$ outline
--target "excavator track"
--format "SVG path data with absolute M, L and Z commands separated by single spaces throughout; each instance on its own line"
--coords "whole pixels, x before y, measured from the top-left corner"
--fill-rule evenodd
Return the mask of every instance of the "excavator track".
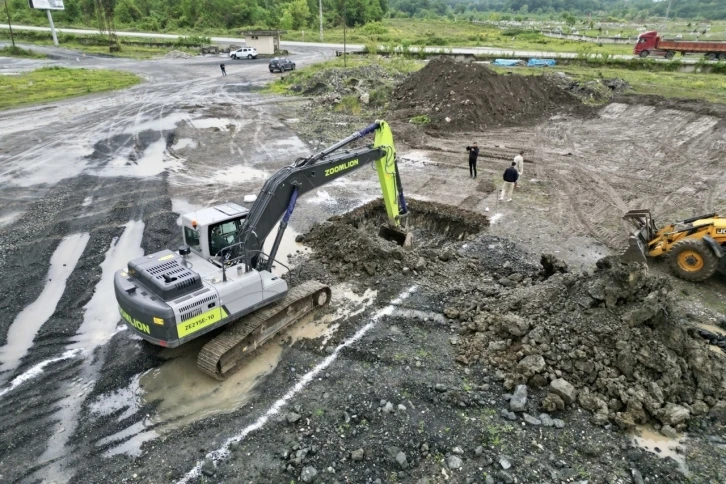
M 232 372 L 241 366 L 240 363 L 268 340 L 316 309 L 327 305 L 330 300 L 331 291 L 329 286 L 316 281 L 308 281 L 289 290 L 286 296 L 277 302 L 252 313 L 231 324 L 220 334 L 203 346 L 198 356 L 197 364 L 201 371 L 219 380 L 223 380 Z

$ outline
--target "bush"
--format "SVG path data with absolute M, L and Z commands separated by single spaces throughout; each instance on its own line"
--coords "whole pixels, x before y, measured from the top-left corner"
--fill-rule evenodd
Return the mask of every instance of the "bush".
M 427 115 L 419 115 L 411 118 L 409 121 L 410 124 L 419 125 L 427 125 L 431 123 L 431 118 Z
M 360 115 L 362 110 L 360 102 L 357 95 L 347 95 L 342 98 L 339 104 L 335 105 L 335 111 L 341 112 L 354 115 Z

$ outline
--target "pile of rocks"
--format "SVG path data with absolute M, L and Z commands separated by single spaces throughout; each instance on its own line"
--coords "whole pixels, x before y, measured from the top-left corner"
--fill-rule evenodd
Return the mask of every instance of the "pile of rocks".
M 563 89 L 569 92 L 585 102 L 596 103 L 601 103 L 606 102 L 616 95 L 632 89 L 628 82 L 620 78 L 600 79 L 585 82 L 577 81 L 573 79 L 563 72 L 558 72 L 547 77 Z
M 594 424 L 605 424 L 612 421 L 625 428 L 653 421 L 676 430 L 684 430 L 689 417 L 707 414 L 726 423 L 726 358 L 709 348 L 694 327 L 679 319 L 671 301 L 671 288 L 668 278 L 649 275 L 646 268 L 637 264 L 624 264 L 613 258 L 600 259 L 594 273 L 572 274 L 552 256 L 544 258 L 541 276 L 548 280 L 532 285 L 519 285 L 508 290 L 503 283 L 492 285 L 492 291 L 481 288 L 484 296 L 477 302 L 450 301 L 446 316 L 459 319 L 462 334 L 457 361 L 467 365 L 477 363 L 492 364 L 504 372 L 504 388 L 521 390 L 521 385 L 549 389 L 541 404 L 543 411 L 554 412 L 576 404 L 592 412 Z
M 193 56 L 185 52 L 176 50 L 171 50 L 163 57 L 165 58 L 176 59 L 188 59 L 193 57 Z

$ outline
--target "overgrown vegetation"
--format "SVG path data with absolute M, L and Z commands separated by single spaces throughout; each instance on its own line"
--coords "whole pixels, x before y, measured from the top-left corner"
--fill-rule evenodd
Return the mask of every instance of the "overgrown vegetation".
M 412 117 L 409 121 L 409 123 L 417 125 L 427 125 L 431 123 L 431 120 L 429 116 L 424 114 L 425 115 L 420 115 Z
M 139 77 L 130 73 L 110 70 L 90 69 L 73 69 L 54 66 L 41 68 L 36 70 L 18 75 L 0 76 L 0 109 L 23 105 L 57 100 L 69 97 L 125 88 L 135 85 L 141 81 Z
M 315 64 L 290 72 L 268 85 L 267 91 L 279 94 L 291 94 L 290 88 L 309 79 L 319 72 L 335 68 L 342 68 L 346 63 L 342 57 L 337 57 L 328 61 Z M 407 74 L 423 67 L 421 62 L 397 56 L 390 58 L 381 58 L 377 56 L 347 56 L 347 67 L 360 67 L 375 64 L 380 66 L 392 73 L 400 73 Z M 370 97 L 371 103 L 381 105 L 390 93 L 390 88 L 382 87 L 371 92 Z
M 33 50 L 21 48 L 16 46 L 7 46 L 0 49 L 0 57 L 12 57 L 35 58 L 45 58 L 48 56 L 33 51 Z

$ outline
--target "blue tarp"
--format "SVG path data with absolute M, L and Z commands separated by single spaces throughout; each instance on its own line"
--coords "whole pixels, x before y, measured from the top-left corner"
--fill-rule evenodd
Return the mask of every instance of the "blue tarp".
M 530 59 L 528 63 L 527 64 L 528 67 L 550 67 L 555 66 L 556 62 L 554 59 Z
M 511 67 L 519 65 L 523 65 L 522 64 L 523 61 L 516 59 L 495 59 L 492 63 L 492 65 L 506 67 Z

